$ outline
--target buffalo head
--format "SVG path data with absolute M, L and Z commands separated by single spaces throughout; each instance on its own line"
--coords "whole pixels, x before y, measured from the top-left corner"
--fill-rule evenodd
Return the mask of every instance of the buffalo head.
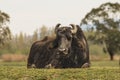
M 72 41 L 72 37 L 73 35 L 72 34 L 76 33 L 77 29 L 77 27 L 73 24 L 71 24 L 69 25 L 73 27 L 62 26 L 60 27 L 61 24 L 57 24 L 55 28 L 55 32 L 57 41 L 57 46 L 58 54 L 65 55 L 66 55 L 71 52 L 70 51 Z

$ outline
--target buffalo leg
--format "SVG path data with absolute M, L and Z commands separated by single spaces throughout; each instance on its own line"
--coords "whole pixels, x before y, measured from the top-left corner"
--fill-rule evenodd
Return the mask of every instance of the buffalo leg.
M 85 63 L 80 67 L 82 68 L 86 68 L 90 67 L 90 64 L 89 63 Z
M 28 60 L 27 64 L 27 68 L 35 68 L 35 65 L 32 63 L 34 63 L 34 59 L 29 57 Z

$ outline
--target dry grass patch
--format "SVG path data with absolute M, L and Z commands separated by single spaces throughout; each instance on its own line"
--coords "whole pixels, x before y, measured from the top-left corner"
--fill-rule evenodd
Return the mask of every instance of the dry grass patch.
M 21 54 L 4 54 L 1 56 L 1 60 L 6 62 L 17 61 L 26 61 L 26 57 L 27 58 L 25 55 Z

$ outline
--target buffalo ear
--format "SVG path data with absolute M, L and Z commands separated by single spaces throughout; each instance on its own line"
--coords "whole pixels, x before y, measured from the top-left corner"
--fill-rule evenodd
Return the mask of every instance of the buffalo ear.
M 75 26 L 78 28 L 81 26 L 77 25 Z
M 59 27 L 61 24 L 59 22 L 55 27 L 55 32 L 56 34 Z

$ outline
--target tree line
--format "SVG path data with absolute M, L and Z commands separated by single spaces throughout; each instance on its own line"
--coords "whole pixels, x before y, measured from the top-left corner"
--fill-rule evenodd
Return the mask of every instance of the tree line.
M 109 53 L 111 61 L 112 59 L 113 61 L 114 54 L 118 53 L 119 55 L 120 53 L 120 4 L 118 3 L 112 3 L 108 2 L 101 5 L 97 8 L 93 8 L 90 12 L 89 11 L 86 15 L 82 20 L 80 24 L 80 26 L 86 26 L 87 32 L 87 37 L 89 41 L 95 44 L 100 44 L 104 46 L 103 49 L 103 51 Z M 10 19 L 9 15 L 8 14 L 1 11 L 0 12 L 0 54 L 6 53 L 7 51 L 11 53 L 20 53 L 27 54 L 31 45 L 34 41 L 42 39 L 43 37 L 47 35 L 49 36 L 54 35 L 54 29 L 52 28 L 48 29 L 46 26 L 42 26 L 40 29 L 36 29 L 33 34 L 34 35 L 27 35 L 22 33 L 22 32 L 18 35 L 12 36 L 12 35 L 7 23 L 9 23 Z
M 54 36 L 54 30 L 53 32 L 54 29 L 53 28 L 49 28 L 43 25 L 43 26 L 38 29 L 36 29 L 33 33 L 33 35 L 28 35 L 25 33 L 21 32 L 18 34 L 14 35 L 13 36 L 11 32 L 11 39 L 8 39 L 8 40 L 4 42 L 4 46 L 3 44 L 1 44 L 0 49 L 0 55 L 3 54 L 7 53 L 14 54 L 26 54 L 26 56 L 29 52 L 31 46 L 33 42 L 43 39 L 45 36 Z

